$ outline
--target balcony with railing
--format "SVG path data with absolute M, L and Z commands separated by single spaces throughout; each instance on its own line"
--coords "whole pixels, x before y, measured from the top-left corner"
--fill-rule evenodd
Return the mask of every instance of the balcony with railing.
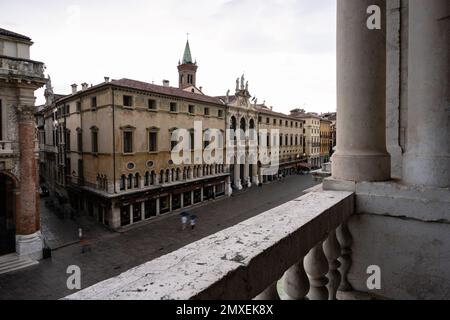
M 38 80 L 40 82 L 44 81 L 44 63 L 36 61 L 6 56 L 0 56 L 0 77 L 15 78 L 23 80 L 25 78 Z
M 335 299 L 338 288 L 345 290 L 351 289 L 345 277 L 351 263 L 351 236 L 346 226 L 346 222 L 353 213 L 354 203 L 354 196 L 352 192 L 338 191 L 321 191 L 310 193 L 218 233 L 212 235 L 169 254 L 134 268 L 114 278 L 102 282 L 68 297 L 68 299 L 257 299 Z

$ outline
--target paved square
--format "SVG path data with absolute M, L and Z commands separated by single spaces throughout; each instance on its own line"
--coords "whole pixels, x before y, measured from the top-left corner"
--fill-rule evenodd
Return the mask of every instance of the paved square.
M 133 267 L 178 249 L 190 243 L 229 227 L 302 195 L 304 190 L 317 184 L 310 175 L 306 176 L 290 176 L 279 182 L 275 182 L 259 187 L 253 187 L 247 191 L 228 198 L 217 200 L 187 211 L 199 216 L 195 230 L 186 229 L 182 232 L 179 214 L 173 214 L 158 218 L 154 220 L 121 233 L 108 231 L 94 224 L 88 224 L 88 235 L 91 248 L 89 252 L 82 254 L 79 243 L 69 244 L 76 240 L 78 224 L 70 220 L 57 221 L 47 212 L 42 213 L 43 233 L 52 239 L 53 248 L 60 247 L 53 250 L 51 259 L 43 260 L 36 266 L 0 276 L 0 299 L 58 299 L 74 292 L 67 289 L 66 282 L 69 275 L 65 273 L 69 265 L 78 265 L 81 269 L 81 277 L 82 289 L 98 282 L 117 275 Z

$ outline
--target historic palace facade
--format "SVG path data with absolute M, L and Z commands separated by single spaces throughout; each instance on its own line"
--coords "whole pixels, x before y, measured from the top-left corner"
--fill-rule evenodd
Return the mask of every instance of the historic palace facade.
M 6 254 L 17 252 L 21 256 L 25 256 L 35 259 L 42 257 L 42 237 L 40 231 L 40 224 L 39 209 L 37 152 L 35 134 L 35 120 L 34 115 L 36 111 L 34 91 L 44 85 L 46 81 L 44 77 L 44 64 L 30 59 L 30 47 L 32 43 L 30 38 L 4 29 L 0 29 L 0 256 Z

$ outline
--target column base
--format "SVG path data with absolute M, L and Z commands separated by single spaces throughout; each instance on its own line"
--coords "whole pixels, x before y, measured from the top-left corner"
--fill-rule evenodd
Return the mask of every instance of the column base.
M 407 153 L 404 155 L 403 166 L 403 181 L 409 184 L 420 185 L 441 188 L 448 188 L 450 185 L 450 157 L 447 155 L 438 156 L 428 155 L 420 155 L 412 153 Z
M 235 181 L 235 188 L 239 190 L 242 190 L 243 188 L 240 180 L 236 180 L 238 181 Z
M 259 186 L 259 177 L 257 176 L 255 176 L 251 179 L 255 182 L 253 183 L 255 186 Z
M 334 179 L 360 182 L 365 181 L 370 182 L 385 181 L 390 180 L 390 170 L 391 166 L 390 155 L 386 153 L 387 154 L 357 155 L 342 155 L 336 154 L 333 156 L 332 167 L 332 175 Z
M 226 194 L 227 196 L 231 196 L 233 192 L 231 185 L 231 183 L 229 182 L 226 183 L 226 188 L 227 192 Z
M 38 231 L 34 233 L 29 235 L 16 235 L 16 251 L 19 256 L 24 256 L 34 260 L 41 260 L 43 257 L 43 238 L 41 233 L 42 232 Z

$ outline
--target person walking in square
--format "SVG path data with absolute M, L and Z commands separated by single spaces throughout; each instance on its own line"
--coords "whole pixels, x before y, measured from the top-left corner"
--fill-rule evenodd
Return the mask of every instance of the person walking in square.
M 197 220 L 197 216 L 193 215 L 191 215 L 190 220 L 191 230 L 194 230 Z

